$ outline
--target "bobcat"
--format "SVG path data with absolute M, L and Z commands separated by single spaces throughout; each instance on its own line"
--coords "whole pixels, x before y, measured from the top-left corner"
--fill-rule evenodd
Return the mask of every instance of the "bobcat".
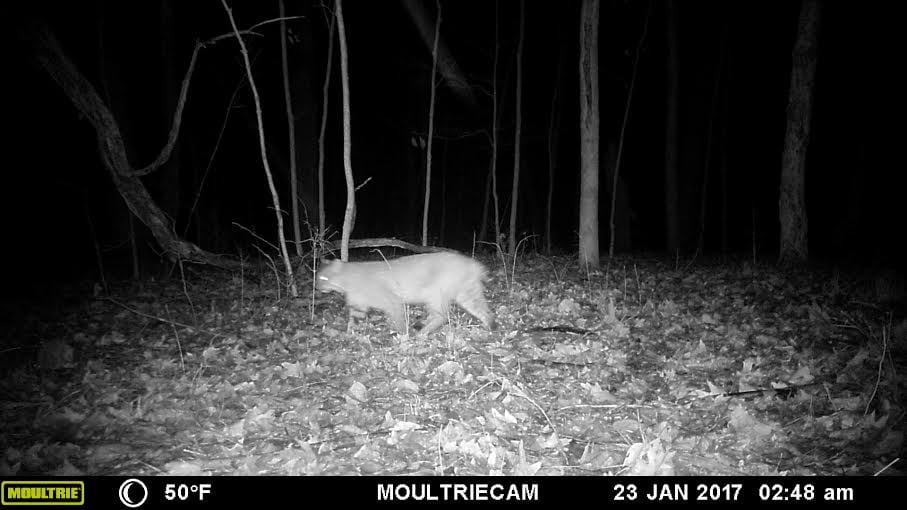
M 377 309 L 383 312 L 398 332 L 407 334 L 404 305 L 411 304 L 425 305 L 429 313 L 429 318 L 419 334 L 426 335 L 442 326 L 448 319 L 449 304 L 452 300 L 483 323 L 486 328 L 493 330 L 495 326 L 494 316 L 490 313 L 484 294 L 483 280 L 487 278 L 487 271 L 482 264 L 468 257 L 456 253 L 442 252 L 407 256 L 387 261 L 363 262 L 343 262 L 339 260 L 323 261 L 316 278 L 316 288 L 321 291 L 333 291 L 344 294 L 350 314 L 348 327 L 352 325 L 354 315 L 363 315 L 370 309 Z

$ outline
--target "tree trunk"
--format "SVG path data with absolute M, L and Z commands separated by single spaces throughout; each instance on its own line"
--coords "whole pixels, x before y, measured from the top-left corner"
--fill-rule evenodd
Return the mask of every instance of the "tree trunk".
M 318 167 L 317 172 L 318 190 L 319 236 L 323 238 L 325 234 L 326 222 L 324 200 L 324 171 L 325 151 L 324 147 L 329 98 L 329 87 L 332 67 L 335 25 L 336 17 L 332 12 L 329 31 L 329 41 L 327 53 L 327 60 L 322 95 L 322 106 L 320 131 L 318 141 Z
M 652 3 L 650 2 L 646 12 L 643 28 L 635 52 L 630 81 L 627 94 L 627 99 L 620 131 L 612 185 L 612 190 L 610 218 L 610 231 L 609 256 L 614 257 L 616 238 L 616 223 L 618 182 L 619 180 L 625 136 L 635 90 L 635 86 L 643 44 L 646 38 L 649 20 L 651 16 L 652 7 Z
M 706 141 L 700 198 L 699 231 L 696 250 L 696 254 L 704 254 L 708 204 L 708 191 L 711 172 L 712 152 L 715 121 L 719 114 L 718 109 L 722 86 L 722 76 L 725 58 L 725 51 L 726 31 L 723 27 L 718 44 L 719 46 L 714 79 L 706 132 Z
M 588 268 L 595 268 L 599 267 L 598 208 L 599 170 L 599 97 L 598 68 L 598 30 L 599 4 L 598 0 L 583 0 L 580 23 L 580 47 L 579 70 L 580 100 L 580 148 L 581 166 L 579 232 L 579 261 L 582 266 Z
M 525 0 L 520 0 L 520 27 L 518 45 L 516 56 L 516 77 L 515 124 L 514 159 L 510 216 L 508 252 L 515 256 L 516 242 L 516 222 L 518 210 L 520 167 L 522 123 L 522 59 L 525 35 Z
M 801 6 L 797 37 L 792 56 L 792 66 L 787 115 L 787 124 L 782 161 L 779 201 L 780 241 L 779 263 L 794 264 L 806 261 L 808 254 L 808 226 L 805 199 L 805 176 L 807 151 L 810 139 L 810 123 L 812 113 L 820 7 L 818 0 L 804 0 Z
M 560 117 L 558 106 L 559 93 L 559 88 L 565 53 L 566 45 L 561 44 L 561 49 L 555 74 L 549 121 L 548 144 L 548 182 L 545 215 L 545 254 L 550 255 L 552 251 L 551 232 L 551 222 L 553 199 L 553 189 L 555 181 L 554 176 L 557 163 L 557 151 Z
M 719 154 L 718 169 L 721 176 L 721 250 L 726 256 L 729 252 L 729 234 L 728 183 L 728 132 L 730 121 L 730 110 L 729 86 L 722 87 L 720 102 L 720 117 L 721 121 L 718 140 Z M 730 54 L 731 48 L 727 46 L 725 57 L 725 67 L 727 84 L 733 83 L 732 71 L 733 55 Z
M 440 0 L 436 0 L 437 10 L 434 39 L 432 54 L 432 67 L 429 81 L 430 83 L 430 103 L 428 125 L 428 134 L 426 156 L 426 178 L 424 196 L 424 202 L 422 228 L 422 245 L 427 246 L 429 208 L 430 208 L 430 201 L 433 137 L 436 87 L 435 84 L 435 75 L 437 68 L 437 61 L 440 24 L 441 24 L 441 7 Z
M 229 267 L 233 265 L 229 260 L 202 250 L 193 244 L 182 240 L 173 230 L 173 226 L 167 215 L 156 205 L 139 177 L 154 172 L 169 158 L 178 135 L 182 112 L 198 49 L 194 52 L 185 78 L 168 140 L 156 159 L 146 167 L 137 169 L 132 167 L 128 161 L 125 145 L 119 127 L 110 111 L 101 99 L 91 83 L 86 80 L 63 52 L 56 39 L 45 25 L 30 25 L 23 29 L 24 36 L 31 41 L 34 56 L 40 65 L 65 93 L 79 112 L 91 123 L 96 132 L 101 162 L 110 175 L 115 186 L 129 209 L 150 231 L 159 245 L 171 260 L 180 260 Z
M 260 154 L 264 171 L 272 198 L 276 220 L 278 248 L 285 267 L 287 281 L 289 285 L 291 296 L 294 298 L 299 297 L 295 279 L 293 275 L 293 267 L 290 261 L 285 239 L 282 212 L 277 191 L 267 156 L 264 128 L 264 124 L 260 97 L 254 79 L 247 48 L 234 19 L 232 12 L 225 0 L 220 0 L 226 13 L 240 48 L 254 102 L 258 127 L 258 135 Z
M 279 7 L 281 48 L 281 61 L 285 104 L 287 120 L 289 156 L 291 210 L 293 225 L 294 241 L 297 257 L 303 256 L 299 209 L 295 125 L 295 121 L 290 90 L 289 74 L 287 52 L 287 39 L 284 0 L 278 0 Z
M 447 170 L 447 149 L 448 145 L 446 141 L 442 141 L 441 167 L 440 170 L 441 188 L 440 192 L 441 196 L 440 213 L 440 224 L 438 228 L 438 243 L 442 246 L 446 246 L 446 232 L 448 223 L 447 212 L 447 181 L 448 177 Z
M 493 78 L 492 97 L 493 101 L 492 136 L 491 174 L 492 182 L 492 191 L 494 210 L 494 227 L 495 237 L 494 242 L 499 250 L 502 242 L 500 229 L 501 225 L 500 220 L 500 212 L 497 179 L 498 127 L 499 118 L 498 113 L 497 78 L 497 73 L 499 53 L 500 46 L 499 42 L 498 25 L 498 10 L 499 2 L 494 2 L 495 8 L 495 37 L 493 67 Z
M 351 157 L 351 134 L 350 95 L 348 65 L 348 55 L 345 28 L 342 7 L 342 0 L 336 0 L 336 13 L 340 53 L 343 108 L 343 160 L 347 191 L 347 200 L 341 239 L 341 261 L 349 261 L 349 242 L 355 214 L 355 187 L 352 170 Z
M 113 76 L 119 70 L 119 66 L 108 66 L 112 61 L 108 46 L 105 41 L 106 23 L 106 14 L 103 3 L 96 3 L 96 15 L 98 34 L 97 45 L 99 52 L 97 65 L 101 98 L 100 103 L 109 108 L 113 119 L 119 119 L 118 126 L 123 141 L 124 149 L 134 143 L 135 137 L 130 135 L 134 132 L 133 125 L 128 121 L 135 117 L 128 114 L 127 104 L 124 81 L 120 75 Z M 140 252 L 138 248 L 142 243 L 136 239 L 135 218 L 130 212 L 121 195 L 105 194 L 105 199 L 109 201 L 106 206 L 108 211 L 112 211 L 110 215 L 112 220 L 113 235 L 127 239 L 130 251 L 129 256 L 132 269 L 132 279 L 140 280 L 141 275 Z
M 664 187 L 665 199 L 665 246 L 667 251 L 673 255 L 680 248 L 678 194 L 678 139 L 679 85 L 678 41 L 676 14 L 674 0 L 665 1 L 667 30 L 666 35 L 666 108 L 665 131 L 665 164 L 664 169 L 665 183 Z
M 168 133 L 170 121 L 168 112 L 175 110 L 179 95 L 178 78 L 174 65 L 176 52 L 175 47 L 173 5 L 169 2 L 162 2 L 160 8 L 160 35 L 162 94 L 164 107 L 160 118 L 161 124 L 161 133 Z M 181 208 L 181 175 L 182 169 L 181 144 L 178 139 L 171 156 L 161 169 L 158 176 L 159 180 L 159 196 L 161 207 L 173 220 L 175 224 L 180 224 Z

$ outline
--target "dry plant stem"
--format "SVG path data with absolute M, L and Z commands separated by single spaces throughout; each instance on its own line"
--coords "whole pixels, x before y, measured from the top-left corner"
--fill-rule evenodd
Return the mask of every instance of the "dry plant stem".
M 882 352 L 880 353 L 877 371 L 877 377 L 870 397 L 867 401 L 864 411 L 864 416 L 869 413 L 869 409 L 871 404 L 874 399 L 879 387 L 883 371 L 883 366 L 888 350 L 891 326 L 891 316 L 889 313 L 889 320 L 888 325 L 882 327 L 881 340 L 881 344 Z
M 896 458 L 893 460 L 878 471 L 877 472 L 873 474 L 873 476 L 877 476 L 881 474 L 893 465 L 899 462 L 901 458 Z
M 561 280 L 560 276 L 558 274 L 556 266 L 553 260 L 549 257 L 548 260 L 552 267 L 552 270 L 554 274 L 555 278 L 558 283 L 562 283 Z
M 251 235 L 256 239 L 267 245 L 276 251 L 279 251 L 278 247 L 272 243 L 261 237 L 246 227 L 240 224 L 235 222 L 230 222 L 235 226 L 247 232 Z
M 184 238 L 188 234 L 188 230 L 192 224 L 191 219 L 194 215 L 208 176 L 212 168 L 214 159 L 218 151 L 231 112 L 237 96 L 240 89 L 245 80 L 243 75 L 239 80 L 232 94 L 227 106 L 225 115 L 213 148 L 210 155 L 200 183 L 188 215 L 189 220 L 186 225 L 183 234 Z
M 542 408 L 542 407 L 520 389 L 515 395 L 523 398 L 530 402 L 534 407 L 540 411 L 548 424 L 553 434 L 558 438 L 560 438 L 560 434 L 558 433 L 556 428 L 546 412 Z M 558 449 L 564 458 L 565 462 L 569 464 L 569 459 L 566 450 L 560 446 Z
M 513 254 L 512 268 L 511 275 L 511 284 L 515 282 L 515 271 L 516 263 L 520 247 L 523 243 L 525 241 L 537 235 L 533 234 L 525 237 L 519 241 L 519 242 L 516 246 L 515 251 Z
M 279 302 L 281 299 L 281 286 L 280 276 L 272 257 L 268 254 L 262 250 L 256 245 L 255 247 L 263 256 L 267 258 L 270 267 L 271 267 L 275 277 L 277 292 L 277 301 Z M 292 274 L 290 277 L 292 278 Z
M 184 328 L 191 330 L 195 332 L 204 333 L 217 337 L 220 336 L 220 333 L 213 331 L 167 319 L 161 317 L 148 314 L 135 309 L 110 297 L 102 298 L 136 315 L 161 322 L 167 324 Z
M 83 206 L 93 244 L 96 262 L 99 274 L 99 278 L 101 282 L 105 294 L 109 293 L 104 269 L 102 251 L 90 213 L 83 201 Z
M 187 284 L 184 271 L 184 267 L 182 258 L 177 258 L 178 266 L 180 270 L 180 274 L 183 293 L 192 311 L 195 322 L 198 322 L 198 315 L 193 302 L 188 292 Z
M 240 283 L 241 290 L 240 295 L 240 314 L 242 315 L 245 309 L 244 306 L 244 258 L 240 257 L 240 272 L 241 276 Z
M 259 144 L 262 162 L 274 205 L 277 225 L 277 235 L 279 242 L 279 251 L 283 259 L 290 286 L 291 296 L 297 297 L 298 293 L 293 275 L 292 267 L 286 245 L 284 234 L 283 220 L 281 212 L 279 199 L 267 157 L 260 97 L 254 81 L 247 49 L 234 20 L 231 10 L 225 0 L 220 0 L 228 17 L 236 39 L 240 46 L 240 50 L 245 66 L 256 109 L 256 116 L 258 124 Z
M 185 368 L 184 357 L 180 339 L 178 331 L 174 325 L 173 321 L 170 321 L 170 325 L 173 331 L 177 345 L 180 357 L 181 370 L 185 373 Z M 165 304 L 165 310 L 168 316 L 172 315 L 170 314 L 169 306 Z
M 314 314 L 316 291 L 317 265 L 315 260 L 313 260 L 312 269 L 312 280 L 310 298 L 311 296 L 310 307 L 310 320 L 314 320 Z M 313 252 L 314 255 L 314 249 Z
M 442 444 L 441 435 L 443 430 L 440 426 L 436 435 L 437 440 L 436 443 L 436 449 L 438 457 L 438 467 L 435 472 L 443 475 L 444 471 L 444 465 L 442 451 Z

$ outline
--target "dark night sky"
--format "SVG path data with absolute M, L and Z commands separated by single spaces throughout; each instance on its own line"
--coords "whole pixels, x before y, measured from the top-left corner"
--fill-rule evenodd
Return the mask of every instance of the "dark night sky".
M 722 44 L 727 57 L 721 71 L 727 108 L 714 119 L 706 247 L 711 253 L 719 249 L 720 186 L 717 155 L 726 150 L 730 250 L 746 254 L 751 249 L 753 217 L 762 255 L 772 257 L 777 246 L 777 195 L 790 68 L 799 2 L 677 1 L 680 63 L 680 183 L 685 247 L 694 250 L 713 85 Z M 894 133 L 896 46 L 888 42 L 895 4 L 844 0 L 823 3 L 813 126 L 807 177 L 811 254 L 822 259 L 904 262 L 904 164 L 889 157 L 899 142 Z M 31 64 L 22 36 L 6 45 L 8 133 L 2 195 L 7 257 L 24 280 L 96 277 L 90 219 L 111 274 L 128 276 L 127 215 L 99 161 L 93 130 L 44 72 Z M 359 193 L 357 236 L 394 236 L 416 241 L 421 219 L 423 168 L 410 140 L 427 129 L 429 53 L 403 0 L 347 1 L 344 6 L 351 59 L 354 173 L 358 182 L 373 178 Z M 158 152 L 169 128 L 168 88 L 179 87 L 194 43 L 230 31 L 221 2 L 128 2 L 95 0 L 88 2 L 49 3 L 42 9 L 4 14 L 6 31 L 15 34 L 26 15 L 46 20 L 70 58 L 98 90 L 106 89 L 136 167 L 146 165 Z M 144 179 L 156 199 L 169 189 L 178 231 L 208 250 L 232 254 L 254 242 L 233 221 L 273 239 L 273 217 L 254 130 L 254 108 L 248 87 L 241 88 L 208 173 L 194 219 L 188 214 L 222 126 L 231 94 L 244 73 L 234 41 L 223 41 L 202 51 L 189 94 L 178 152 L 179 181 L 157 174 Z M 494 46 L 495 2 L 474 0 L 442 1 L 442 40 L 467 87 L 443 82 L 438 91 L 431 231 L 437 242 L 467 250 L 478 227 L 490 154 L 491 66 Z M 555 243 L 564 250 L 575 250 L 578 187 L 577 36 L 579 1 L 527 2 L 520 230 L 542 234 L 548 165 L 548 127 L 553 89 L 558 83 L 560 122 L 554 209 Z M 633 250 L 663 250 L 663 183 L 665 97 L 665 3 L 655 0 L 642 52 L 621 170 L 629 193 Z M 311 176 L 327 47 L 327 17 L 320 3 L 287 0 L 288 14 L 305 17 L 288 23 L 293 34 L 290 49 L 300 167 Z M 648 2 L 604 1 L 600 12 L 601 133 L 603 153 L 619 132 L 635 49 L 647 17 Z M 287 134 L 281 83 L 278 27 L 271 23 L 248 40 L 263 106 L 272 167 L 287 210 Z M 500 54 L 498 94 L 501 110 L 499 181 L 502 206 L 508 205 L 513 156 L 514 92 L 518 2 L 502 1 L 499 8 Z M 335 54 L 327 142 L 327 221 L 340 227 L 345 194 L 342 183 L 339 68 Z M 277 16 L 277 1 L 230 2 L 240 28 Z M 147 261 L 156 259 L 154 243 L 139 225 L 139 242 Z M 433 27 L 435 3 L 421 2 Z M 607 246 L 607 216 L 603 214 L 601 240 Z M 313 193 L 310 177 L 302 177 L 304 193 Z M 609 198 L 602 193 L 601 208 L 607 212 Z M 724 128 L 727 142 L 716 136 Z

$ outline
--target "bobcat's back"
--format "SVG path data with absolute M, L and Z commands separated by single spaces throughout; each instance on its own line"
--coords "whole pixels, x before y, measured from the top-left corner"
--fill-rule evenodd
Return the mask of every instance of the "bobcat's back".
M 409 304 L 425 305 L 429 313 L 429 319 L 421 333 L 426 334 L 438 328 L 448 319 L 449 307 L 452 301 L 477 318 L 489 329 L 494 329 L 495 323 L 484 296 L 484 281 L 487 277 L 487 271 L 481 263 L 460 254 L 443 252 L 408 256 L 383 262 L 353 262 L 329 261 L 324 263 L 317 275 L 316 287 L 323 291 L 334 291 L 344 294 L 351 313 L 377 309 L 383 311 L 398 331 L 405 332 L 404 305 Z

